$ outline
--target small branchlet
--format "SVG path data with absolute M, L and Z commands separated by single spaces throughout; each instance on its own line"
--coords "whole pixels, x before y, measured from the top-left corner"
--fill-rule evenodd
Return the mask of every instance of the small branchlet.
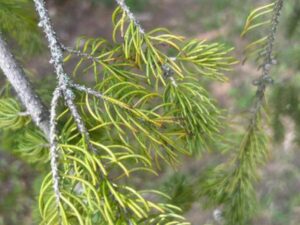
M 125 53 L 126 58 L 134 60 L 141 70 L 146 70 L 146 74 L 149 86 L 155 80 L 155 88 L 157 91 L 160 83 L 165 87 L 163 99 L 166 106 L 164 109 L 172 116 L 185 131 L 185 139 L 188 143 L 188 150 L 194 153 L 199 151 L 199 149 L 208 149 L 207 141 L 218 136 L 218 121 L 221 117 L 219 112 L 212 101 L 207 94 L 206 90 L 199 86 L 199 74 L 207 78 L 225 81 L 226 79 L 223 74 L 224 71 L 228 71 L 231 65 L 237 62 L 233 58 L 227 55 L 232 49 L 228 49 L 222 45 L 218 44 L 207 44 L 203 41 L 195 40 L 185 42 L 184 39 L 176 36 L 164 29 L 158 29 L 145 33 L 140 33 L 140 24 L 136 25 L 136 18 L 130 13 L 128 17 L 128 7 L 121 6 L 122 14 L 118 8 L 114 13 L 113 20 L 115 27 L 113 38 L 116 42 L 116 33 L 118 29 L 124 41 L 122 45 Z M 166 46 L 173 50 L 173 57 L 168 56 L 158 46 Z

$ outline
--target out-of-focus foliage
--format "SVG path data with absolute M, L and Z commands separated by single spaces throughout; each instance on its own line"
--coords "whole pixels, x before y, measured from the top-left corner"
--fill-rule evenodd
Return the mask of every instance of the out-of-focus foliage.
M 282 82 L 278 84 L 274 87 L 274 91 L 272 93 L 272 97 L 273 121 L 272 120 L 274 135 L 274 139 L 277 143 L 281 143 L 284 139 L 285 135 L 287 131 L 284 125 L 284 121 L 285 117 L 291 119 L 295 126 L 295 130 L 296 134 L 295 133 L 296 142 L 300 145 L 300 109 L 299 104 L 300 100 L 299 87 L 300 89 L 299 83 L 299 79 L 293 78 Z
M 296 34 L 297 29 L 299 32 L 300 20 L 300 5 L 298 1 L 296 0 L 292 3 L 293 12 L 290 14 L 288 19 L 286 23 L 287 25 L 287 37 L 291 37 Z
M 169 197 L 171 198 L 167 201 L 171 204 L 175 205 L 179 207 L 184 211 L 188 211 L 192 206 L 193 202 L 197 199 L 197 195 L 196 193 L 197 191 L 194 184 L 191 180 L 190 177 L 183 174 L 173 174 L 172 176 L 165 180 L 161 188 L 164 193 L 168 193 Z
M 1 185 L 0 192 L 0 225 L 19 224 L 21 220 L 23 224 L 29 224 L 31 220 L 32 212 L 32 206 L 35 204 L 34 199 L 34 195 L 32 182 L 36 177 L 35 172 L 19 160 L 13 159 L 8 152 L 0 151 L 0 181 Z M 4 141 L 2 137 L 0 141 Z
M 24 54 L 30 54 L 35 53 L 40 51 L 42 47 L 41 37 L 38 29 L 37 22 L 33 6 L 33 2 L 29 0 L 0 0 L 0 31 L 4 33 L 18 43 L 19 47 L 20 45 L 24 51 Z
M 210 172 L 206 173 L 200 183 L 200 196 L 205 197 L 208 205 L 213 206 L 218 205 L 224 207 L 222 216 L 225 220 L 226 224 L 230 225 L 233 224 L 240 225 L 247 224 L 256 212 L 257 203 L 255 187 L 254 185 L 258 178 L 257 168 L 266 162 L 268 155 L 267 138 L 261 125 L 260 116 L 258 116 L 255 122 L 249 126 L 248 130 L 246 130 L 245 135 L 242 139 L 241 145 L 232 146 L 233 150 L 237 150 L 236 155 L 228 162 L 218 166 Z
M 15 99 L 11 98 L 4 98 L 0 99 L 0 129 L 15 129 L 13 130 L 19 129 L 23 127 L 28 123 L 30 119 L 29 115 L 24 112 L 21 111 L 21 107 L 17 101 Z

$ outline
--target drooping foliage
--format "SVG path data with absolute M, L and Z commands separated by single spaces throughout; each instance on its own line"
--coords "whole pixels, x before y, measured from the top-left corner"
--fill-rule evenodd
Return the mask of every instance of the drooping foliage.
M 34 163 L 51 163 L 51 172 L 44 178 L 38 199 L 41 224 L 148 224 L 189 224 L 181 215 L 180 209 L 161 197 L 170 198 L 157 190 L 141 190 L 126 184 L 125 180 L 137 175 L 147 173 L 155 175 L 164 164 L 176 165 L 181 154 L 189 155 L 207 149 L 210 141 L 217 137 L 221 114 L 209 93 L 200 83 L 206 79 L 225 81 L 224 73 L 236 62 L 229 54 L 232 49 L 220 44 L 209 44 L 201 40 L 189 40 L 171 33 L 167 29 L 159 28 L 146 33 L 125 4 L 119 1 L 119 6 L 113 14 L 113 44 L 101 38 L 79 38 L 75 48 L 60 46 L 66 54 L 65 63 L 78 61 L 72 73 L 76 80 L 84 80 L 84 76 L 94 77 L 92 88 L 74 83 L 72 76 L 66 79 L 66 89 L 56 89 L 54 110 L 60 113 L 55 119 L 55 145 L 53 149 L 56 153 L 49 156 L 47 138 L 30 126 L 21 126 L 24 134 L 17 149 L 24 158 Z M 2 123 L 11 123 L 19 128 L 21 107 L 17 105 L 10 115 L 6 112 Z M 47 21 L 41 21 L 39 27 L 48 26 Z M 59 100 L 61 91 L 65 97 Z M 4 103 L 8 104 L 9 99 L 3 99 Z
M 250 113 L 249 124 L 240 142 L 231 147 L 235 153 L 228 161 L 218 166 L 210 172 L 206 173 L 200 183 L 201 193 L 200 195 L 205 197 L 210 205 L 217 206 L 222 206 L 222 216 L 226 225 L 247 225 L 256 212 L 257 204 L 255 186 L 259 177 L 258 168 L 266 163 L 269 154 L 268 141 L 268 136 L 264 128 L 268 124 L 266 114 L 264 113 L 266 104 L 265 99 L 265 94 L 267 86 L 274 83 L 270 75 L 272 65 L 274 62 L 273 52 L 275 37 L 283 4 L 283 1 L 277 0 L 271 4 L 257 8 L 248 16 L 242 36 L 246 34 L 252 30 L 269 24 L 267 27 L 269 31 L 265 37 L 253 42 L 245 48 L 247 56 L 254 56 L 262 73 L 259 79 L 255 80 L 253 83 L 257 88 L 255 99 Z M 271 13 L 270 20 L 260 19 Z

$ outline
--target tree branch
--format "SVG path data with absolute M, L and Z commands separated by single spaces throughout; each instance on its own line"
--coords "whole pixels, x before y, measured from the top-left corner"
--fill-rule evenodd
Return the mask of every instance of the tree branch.
M 257 85 L 256 97 L 255 99 L 254 106 L 252 111 L 253 113 L 253 117 L 250 123 L 253 124 L 264 103 L 264 99 L 266 90 L 268 85 L 273 83 L 273 79 L 270 75 L 271 69 L 273 64 L 276 64 L 276 62 L 273 58 L 273 51 L 275 40 L 275 38 L 277 31 L 279 23 L 279 20 L 283 6 L 284 1 L 282 0 L 277 0 L 274 6 L 274 10 L 271 22 L 271 25 L 269 33 L 267 37 L 267 43 L 265 49 L 264 59 L 262 65 L 259 66 L 262 68 L 262 74 L 259 78 L 259 79 L 254 81 L 254 85 Z
M 48 110 L 37 95 L 33 89 L 31 84 L 27 78 L 24 71 L 18 63 L 10 51 L 4 39 L 0 33 L 0 67 L 6 77 L 15 90 L 19 98 L 32 118 L 35 123 L 44 133 L 47 138 L 49 138 L 49 133 L 50 129 L 49 124 L 49 114 Z
M 87 142 L 85 143 L 89 143 L 89 135 L 86 128 L 84 123 L 80 115 L 74 102 L 74 98 L 75 96 L 71 88 L 72 81 L 69 77 L 65 71 L 64 67 L 63 56 L 63 46 L 58 39 L 51 23 L 49 14 L 45 4 L 44 0 L 34 0 L 36 10 L 39 16 L 39 25 L 44 32 L 49 45 L 49 49 L 51 54 L 51 58 L 50 62 L 52 63 L 56 73 L 58 82 L 57 86 L 60 90 L 64 100 L 66 103 L 77 125 L 78 129 Z M 51 112 L 53 109 L 57 105 L 51 105 Z M 51 133 L 50 136 L 55 136 L 55 133 Z M 50 124 L 50 126 L 55 126 L 55 124 Z
M 72 86 L 73 82 L 65 71 L 64 67 L 63 56 L 63 46 L 58 39 L 51 23 L 49 14 L 45 4 L 45 0 L 34 0 L 35 7 L 37 12 L 39 16 L 39 22 L 38 26 L 42 28 L 43 31 L 48 42 L 48 46 L 51 54 L 51 58 L 50 62 L 53 66 L 56 74 L 58 83 L 56 88 L 53 94 L 51 105 L 50 126 L 50 132 L 49 136 L 50 144 L 51 171 L 53 179 L 53 187 L 56 199 L 58 214 L 59 217 L 61 217 L 60 212 L 60 206 L 61 194 L 59 184 L 59 173 L 58 168 L 59 164 L 58 155 L 58 146 L 56 126 L 56 119 L 57 113 L 56 111 L 58 104 L 59 99 L 62 98 L 66 104 L 69 109 L 71 114 L 74 119 L 78 129 L 84 139 L 85 143 L 87 143 L 90 150 L 97 152 L 90 142 L 89 134 L 85 124 L 80 114 L 74 101 L 75 99 L 75 95 L 72 90 Z

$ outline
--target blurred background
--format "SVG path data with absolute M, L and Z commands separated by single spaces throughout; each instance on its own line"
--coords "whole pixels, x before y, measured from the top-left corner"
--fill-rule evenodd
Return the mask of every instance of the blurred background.
M 273 71 L 274 83 L 268 91 L 268 108 L 270 117 L 267 122 L 271 139 L 271 153 L 269 162 L 260 172 L 261 180 L 257 186 L 257 190 L 260 203 L 258 214 L 251 224 L 256 225 L 300 225 L 300 219 L 300 109 L 299 105 L 300 95 L 300 4 L 298 0 L 288 0 L 286 4 L 284 10 L 275 51 L 278 64 Z M 221 42 L 234 47 L 234 55 L 238 60 L 243 61 L 243 48 L 250 42 L 241 38 L 240 34 L 247 16 L 252 9 L 267 2 L 263 0 L 242 1 L 238 0 L 128 0 L 127 2 L 145 28 L 149 30 L 158 27 L 165 27 L 174 33 L 191 38 L 204 39 L 210 42 Z M 36 200 L 41 180 L 39 168 L 30 166 L 14 154 L 11 149 L 6 148 L 6 137 L 2 135 L 0 157 L 0 225 L 23 225 L 36 224 Z M 206 168 L 215 165 L 225 159 L 217 152 L 210 152 L 198 158 L 183 158 L 183 162 L 175 171 L 169 168 L 165 168 L 160 177 L 143 180 L 143 187 L 158 187 L 171 195 L 173 204 L 177 204 L 184 209 L 186 217 L 195 225 L 218 225 L 213 216 L 216 209 L 208 209 L 202 201 L 197 198 L 197 185 L 199 178 Z M 115 7 L 114 0 L 48 0 L 50 14 L 59 37 L 68 46 L 74 46 L 77 37 L 82 36 L 111 38 L 112 27 L 111 15 Z M 243 65 L 239 62 L 232 71 L 228 72 L 229 82 L 225 83 L 212 82 L 205 84 L 211 91 L 222 108 L 227 111 L 230 120 L 242 127 L 247 124 L 247 120 L 243 120 L 243 115 L 249 111 L 255 91 L 252 81 L 260 74 L 254 62 L 249 61 Z M 47 50 L 43 44 L 39 45 L 37 52 L 33 51 L 28 55 L 20 53 L 17 44 L 12 43 L 15 52 L 38 85 L 51 85 L 51 81 L 45 80 L 47 76 L 52 73 Z M 52 96 L 45 94 L 45 101 L 49 100 Z M 3 76 L 0 76 L 0 82 L 4 84 Z M 136 184 L 142 183 L 137 177 Z

